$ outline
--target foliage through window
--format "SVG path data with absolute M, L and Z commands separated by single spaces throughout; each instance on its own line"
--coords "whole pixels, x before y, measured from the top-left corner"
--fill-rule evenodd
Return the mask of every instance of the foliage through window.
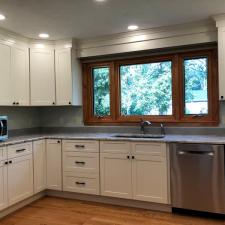
M 132 65 L 120 66 L 120 78 L 121 100 L 121 115 L 172 115 L 172 63 L 170 60 L 165 62 L 158 62 L 146 64 L 140 64 Z
M 94 115 L 97 116 L 106 116 L 110 115 L 110 77 L 109 79 L 110 69 L 107 67 L 103 67 L 101 68 L 93 68 L 92 72 L 93 80 L 94 108 Z
M 209 49 L 207 50 L 202 50 L 185 52 L 156 56 L 111 61 L 107 62 L 93 63 L 84 63 L 83 85 L 84 111 L 84 118 L 85 124 L 122 124 L 139 123 L 141 119 L 145 119 L 155 122 L 173 124 L 218 125 L 218 85 L 217 62 L 217 49 Z

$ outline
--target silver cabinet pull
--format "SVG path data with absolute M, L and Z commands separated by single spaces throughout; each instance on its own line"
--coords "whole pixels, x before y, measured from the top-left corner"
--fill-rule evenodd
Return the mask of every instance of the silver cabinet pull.
M 178 155 L 203 155 L 214 156 L 214 152 L 210 151 L 178 151 Z
M 20 149 L 16 150 L 17 153 L 22 152 L 23 152 L 27 149 Z

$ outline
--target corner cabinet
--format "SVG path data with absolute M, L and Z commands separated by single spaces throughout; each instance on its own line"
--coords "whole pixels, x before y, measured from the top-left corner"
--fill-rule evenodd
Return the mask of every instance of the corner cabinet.
M 40 106 L 55 105 L 55 81 L 54 54 L 54 50 L 52 49 L 30 49 L 30 74 L 31 96 L 31 105 L 36 106 Z

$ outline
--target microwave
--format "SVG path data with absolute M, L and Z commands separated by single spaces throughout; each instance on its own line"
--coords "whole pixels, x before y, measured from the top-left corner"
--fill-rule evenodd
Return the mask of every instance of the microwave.
M 4 140 L 8 139 L 8 117 L 6 116 L 0 116 L 0 141 L 4 141 Z

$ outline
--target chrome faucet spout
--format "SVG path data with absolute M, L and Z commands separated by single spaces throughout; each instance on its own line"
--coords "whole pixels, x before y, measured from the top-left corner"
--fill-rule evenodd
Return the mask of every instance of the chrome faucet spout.
M 151 122 L 146 120 L 145 122 L 142 118 L 140 124 L 140 129 L 142 134 L 145 134 L 145 126 L 150 126 L 151 124 Z

